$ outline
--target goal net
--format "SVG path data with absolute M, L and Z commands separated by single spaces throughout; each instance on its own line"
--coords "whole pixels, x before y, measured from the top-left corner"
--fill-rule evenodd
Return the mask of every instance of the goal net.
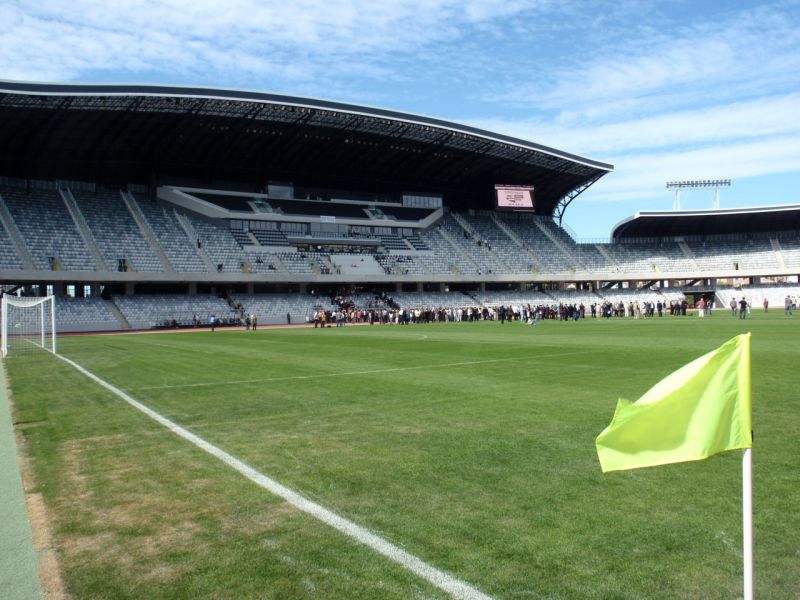
M 55 301 L 54 296 L 31 298 L 17 297 L 6 294 L 2 298 L 2 354 L 4 358 L 9 355 L 26 354 L 44 351 L 56 352 Z

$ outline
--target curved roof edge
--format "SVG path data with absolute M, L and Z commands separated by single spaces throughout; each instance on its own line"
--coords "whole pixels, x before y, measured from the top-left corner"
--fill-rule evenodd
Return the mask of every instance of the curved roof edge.
M 39 95 L 86 95 L 188 97 L 263 103 L 278 103 L 310 108 L 356 114 L 364 116 L 382 118 L 447 129 L 455 132 L 464 133 L 550 155 L 609 172 L 615 170 L 613 165 L 510 136 L 436 118 L 388 109 L 352 104 L 337 101 L 244 90 L 175 85 L 141 84 L 100 84 L 36 82 L 0 80 L 0 92 Z
M 727 222 L 732 224 L 747 223 L 754 221 L 764 224 L 767 220 L 780 219 L 781 214 L 792 213 L 795 218 L 800 220 L 800 204 L 789 204 L 758 207 L 741 207 L 735 208 L 656 211 L 638 211 L 633 215 L 618 222 L 612 229 L 612 239 L 623 237 L 635 229 L 639 237 L 644 235 L 648 232 L 642 230 L 649 229 L 656 237 L 659 229 L 671 230 L 663 232 L 668 235 L 682 235 L 677 232 L 675 227 L 666 227 L 667 223 L 673 224 L 684 223 L 687 230 L 694 226 L 694 230 L 685 232 L 685 235 L 698 235 L 697 227 L 705 229 L 708 224 L 709 230 L 705 233 L 714 233 L 712 225 Z M 647 222 L 653 225 L 635 227 Z M 782 219 L 779 223 L 786 223 Z

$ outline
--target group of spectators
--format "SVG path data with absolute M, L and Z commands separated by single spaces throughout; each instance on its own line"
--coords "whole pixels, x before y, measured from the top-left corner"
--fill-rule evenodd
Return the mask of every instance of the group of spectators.
M 344 288 L 332 295 L 331 300 L 339 308 L 332 310 L 317 309 L 309 320 L 317 327 L 335 324 L 339 326 L 349 323 L 396 324 L 490 321 L 518 321 L 534 324 L 542 320 L 577 321 L 588 316 L 592 318 L 632 317 L 636 319 L 663 316 L 669 311 L 670 315 L 686 315 L 688 304 L 687 300 L 658 301 L 598 302 L 587 306 L 582 303 L 555 303 L 547 305 L 518 304 L 506 306 L 438 307 L 404 308 L 395 303 L 387 291 L 364 297 Z
M 600 318 L 623 317 L 633 317 L 634 319 L 645 318 L 651 318 L 655 316 L 662 317 L 668 312 L 673 316 L 683 316 L 687 315 L 688 303 L 685 299 L 682 300 L 675 300 L 668 302 L 659 300 L 657 301 L 634 301 L 611 303 L 613 302 L 606 302 L 591 305 L 591 316 Z
M 172 329 L 193 327 L 194 328 L 209 326 L 210 327 L 223 327 L 238 326 L 242 324 L 242 320 L 236 315 L 224 317 L 217 317 L 215 314 L 203 319 L 195 312 L 189 321 L 187 317 L 180 319 L 169 318 L 156 324 L 154 328 L 163 329 Z
M 626 318 L 643 319 L 666 315 L 685 316 L 690 305 L 687 300 L 648 300 L 608 301 L 593 303 L 587 306 L 583 303 L 523 304 L 492 306 L 480 306 L 403 308 L 394 301 L 389 292 L 364 293 L 348 288 L 341 288 L 329 298 L 336 308 L 326 310 L 321 302 L 307 321 L 318 327 L 336 326 L 341 327 L 349 323 L 390 324 L 409 324 L 490 321 L 517 321 L 533 324 L 543 320 L 576 321 L 586 318 Z M 168 319 L 158 324 L 160 328 L 198 327 L 209 325 L 213 328 L 218 327 L 243 326 L 250 331 L 258 328 L 258 318 L 254 313 L 247 314 L 242 304 L 229 296 L 228 300 L 234 312 L 231 316 L 203 318 L 195 314 L 190 322 Z M 730 298 L 729 308 L 734 318 L 745 319 L 752 308 L 750 303 L 744 296 L 740 299 Z M 694 306 L 699 317 L 711 317 L 713 297 L 699 297 Z M 787 295 L 784 303 L 785 315 L 791 316 L 796 306 L 796 300 Z M 769 308 L 769 301 L 764 297 L 763 308 L 766 313 Z M 291 313 L 287 313 L 287 325 L 292 323 Z
M 314 328 L 324 328 L 334 323 L 337 328 L 343 326 L 348 322 L 353 322 L 350 317 L 347 311 L 340 309 L 331 311 L 329 310 L 316 309 L 313 314 L 311 320 L 314 324 Z M 290 323 L 290 315 L 287 314 L 287 322 Z
M 315 310 L 311 318 L 315 327 L 330 325 L 342 326 L 348 323 L 393 324 L 405 325 L 413 323 L 431 323 L 491 320 L 511 320 L 511 315 L 507 313 L 505 308 L 472 307 L 446 308 L 442 307 L 430 308 L 358 308 L 352 307 L 348 309 L 341 308 L 333 310 Z
M 314 312 L 311 320 L 317 327 L 335 323 L 339 326 L 349 323 L 394 324 L 405 325 L 409 324 L 490 321 L 521 321 L 531 324 L 543 320 L 576 321 L 587 317 L 587 308 L 582 304 L 573 304 L 562 303 L 550 305 L 477 306 L 469 307 L 375 308 L 356 308 L 351 306 L 330 311 L 319 309 Z M 651 316 L 657 311 L 656 306 L 648 306 L 643 310 L 639 304 L 632 304 L 629 311 L 624 303 L 616 304 L 591 304 L 591 317 L 633 316 L 637 318 L 643 314 Z

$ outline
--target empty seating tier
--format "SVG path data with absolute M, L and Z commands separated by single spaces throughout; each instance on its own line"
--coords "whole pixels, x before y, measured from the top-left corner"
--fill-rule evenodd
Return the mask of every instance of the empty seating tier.
M 154 199 L 142 194 L 136 194 L 135 199 L 174 270 L 180 272 L 207 272 L 207 268 L 196 252 L 197 240 L 190 240 L 177 221 L 172 211 L 158 205 Z
M 98 189 L 97 192 L 74 191 L 73 195 L 88 226 L 105 263 L 107 269 L 114 271 L 123 270 L 132 270 L 138 272 L 160 272 L 165 269 L 143 235 L 138 225 L 126 207 L 119 190 Z
M 27 190 L 16 188 L 2 188 L 0 192 L 13 218 L 37 269 L 48 271 L 58 270 L 69 271 L 95 271 L 96 267 L 84 240 L 80 234 L 58 190 Z

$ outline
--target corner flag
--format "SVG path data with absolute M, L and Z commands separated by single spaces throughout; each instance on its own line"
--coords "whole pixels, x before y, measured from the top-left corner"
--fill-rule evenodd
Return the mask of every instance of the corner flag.
M 603 472 L 631 469 L 704 459 L 724 451 L 752 447 L 750 351 L 750 332 L 735 337 L 718 348 L 684 366 L 658 383 L 634 403 L 619 398 L 612 422 L 596 439 L 596 447 Z

